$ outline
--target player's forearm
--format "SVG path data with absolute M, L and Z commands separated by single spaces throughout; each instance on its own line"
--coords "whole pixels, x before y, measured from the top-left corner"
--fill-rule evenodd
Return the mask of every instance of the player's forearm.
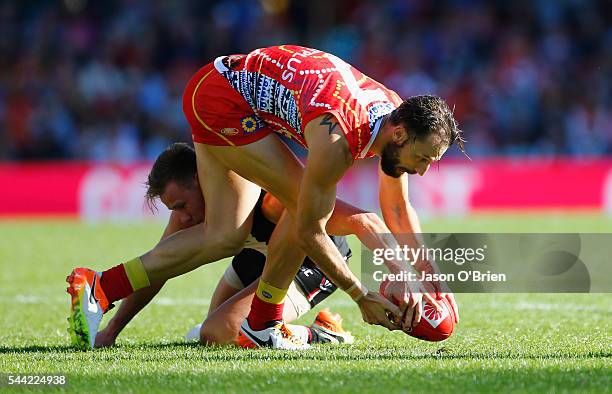
M 324 188 L 315 183 L 302 190 L 298 207 L 298 232 L 302 249 L 310 258 L 314 260 L 328 277 L 341 289 L 347 289 L 357 282 L 357 279 L 349 269 L 342 256 L 327 234 L 326 227 L 334 209 L 335 197 L 335 187 Z
M 380 224 L 384 225 L 384 224 L 377 215 L 354 206 L 338 198 L 335 204 L 334 209 L 330 218 L 326 224 L 326 230 L 328 234 L 333 235 L 342 236 L 352 234 L 358 235 L 359 226 L 367 226 L 373 229 L 373 231 L 380 230 L 384 231 L 385 227 L 375 228 Z
M 352 223 L 353 228 L 353 232 L 358 238 L 364 246 L 373 251 L 382 249 L 385 250 L 395 250 L 400 246 L 394 235 L 389 229 L 378 215 L 373 213 L 366 214 L 358 215 Z M 401 271 L 411 271 L 412 267 L 408 266 L 402 262 L 394 260 L 385 260 L 383 264 L 393 273 L 398 273 Z
M 161 237 L 160 241 L 166 239 L 171 235 L 181 230 L 183 230 L 192 226 L 187 225 L 182 223 L 179 217 L 179 215 L 176 211 L 172 211 L 168 220 L 168 224 L 167 224 Z
M 403 174 L 400 178 L 393 178 L 385 175 L 379 167 L 379 192 L 380 204 L 384 221 L 398 242 L 400 246 L 407 246 L 411 248 L 418 248 L 423 245 L 421 224 L 416 211 L 410 203 L 408 195 L 408 178 L 407 174 Z M 414 267 L 419 270 L 422 265 L 428 262 L 420 261 Z
M 383 209 L 383 215 L 385 222 L 389 227 L 400 247 L 405 245 L 411 248 L 418 249 L 424 245 L 424 241 L 422 237 L 422 231 L 419 219 L 415 209 L 407 202 L 400 202 L 391 206 L 391 208 Z M 429 261 L 422 258 L 413 263 L 413 267 L 418 271 L 439 272 L 439 268 L 434 261 Z
M 398 245 L 397 241 L 382 219 L 377 214 L 360 209 L 338 198 L 332 216 L 327 224 L 326 230 L 328 234 L 335 235 L 345 235 L 352 234 L 356 235 L 362 244 L 370 250 L 381 249 L 396 249 Z M 397 272 L 403 267 L 395 261 L 384 261 L 391 272 Z
M 349 288 L 359 280 L 350 270 L 343 257 L 325 231 L 313 229 L 300 234 L 302 241 L 302 247 L 305 253 L 313 260 L 332 282 L 342 289 L 345 290 Z
M 348 234 L 352 234 L 356 235 L 363 245 L 372 250 L 378 248 L 387 248 L 394 247 L 396 243 L 389 229 L 378 215 L 374 213 L 363 211 L 347 216 L 345 220 L 345 225 L 348 229 Z
M 353 159 L 346 139 L 339 130 L 333 131 L 338 124 L 331 114 L 310 122 L 307 126 L 304 134 L 310 148 L 307 163 L 302 181 L 298 200 L 297 221 L 297 228 L 302 249 L 311 257 L 336 285 L 344 290 L 354 289 L 358 281 L 355 275 L 351 272 L 342 256 L 326 233 L 326 226 L 333 213 L 336 200 L 336 185 L 352 163 Z
M 385 223 L 389 229 L 395 236 L 398 242 L 403 245 L 407 245 L 413 248 L 417 248 L 423 243 L 420 235 L 422 231 L 419 218 L 415 210 L 409 202 L 400 201 L 395 203 L 390 204 L 383 207 L 382 211 Z
M 125 327 L 159 292 L 165 283 L 163 282 L 139 290 L 132 294 L 122 301 L 116 313 L 109 322 L 106 329 L 108 330 L 116 337 Z

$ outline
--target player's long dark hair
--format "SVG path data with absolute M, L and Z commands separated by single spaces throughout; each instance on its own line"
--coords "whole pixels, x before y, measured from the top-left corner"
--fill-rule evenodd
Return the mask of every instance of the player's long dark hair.
M 451 110 L 443 99 L 439 97 L 430 95 L 420 95 L 411 97 L 407 99 L 395 110 L 391 114 L 389 120 L 395 125 L 403 125 L 416 139 L 423 140 L 433 133 L 439 133 L 440 143 L 449 147 L 455 143 L 465 155 L 465 150 L 464 145 L 465 141 Z

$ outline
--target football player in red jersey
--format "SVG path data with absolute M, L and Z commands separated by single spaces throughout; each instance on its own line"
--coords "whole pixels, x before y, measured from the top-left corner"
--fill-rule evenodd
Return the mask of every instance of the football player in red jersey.
M 183 110 L 192 129 L 202 190 L 206 203 L 206 222 L 166 238 L 146 254 L 107 270 L 102 275 L 85 268 L 76 268 L 68 279 L 72 302 L 71 327 L 75 344 L 82 347 L 92 346 L 102 314 L 112 302 L 123 298 L 136 290 L 192 270 L 203 264 L 236 254 L 246 239 L 250 225 L 249 215 L 259 196 L 260 186 L 277 197 L 286 208 L 271 238 L 266 263 L 248 316 L 239 331 L 251 345 L 294 349 L 292 336 L 282 322 L 283 303 L 287 290 L 306 254 L 315 261 L 325 274 L 357 303 L 366 322 L 394 329 L 408 329 L 419 322 L 423 297 L 437 307 L 433 297 L 419 283 L 405 283 L 399 308 L 377 293 L 369 292 L 349 269 L 325 232 L 334 208 L 337 183 L 357 158 L 380 156 L 379 197 L 384 220 L 400 243 L 418 248 L 420 227 L 417 216 L 408 199 L 407 174 L 424 175 L 432 163 L 439 160 L 451 144 L 456 143 L 463 149 L 463 141 L 451 110 L 441 98 L 433 96 L 415 96 L 403 101 L 393 92 L 333 55 L 315 49 L 285 45 L 255 50 L 247 55 L 222 56 L 199 70 L 188 83 L 183 96 Z M 309 150 L 305 168 L 278 137 L 277 132 L 290 136 Z M 412 270 L 408 265 L 390 266 L 391 271 Z M 456 306 L 452 294 L 446 294 L 452 305 Z M 390 321 L 400 321 L 401 327 Z

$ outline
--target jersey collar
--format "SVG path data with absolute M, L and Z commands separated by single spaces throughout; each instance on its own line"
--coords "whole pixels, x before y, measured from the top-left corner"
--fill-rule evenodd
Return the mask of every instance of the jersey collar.
M 214 61 L 214 66 L 220 74 L 221 73 L 222 73 L 230 71 L 223 63 L 223 60 L 228 56 L 219 56 L 221 57 L 217 57 Z
M 364 148 L 359 155 L 360 159 L 364 158 L 367 154 L 373 143 L 378 133 L 382 123 L 384 116 L 383 116 L 376 120 L 372 131 L 370 140 Z

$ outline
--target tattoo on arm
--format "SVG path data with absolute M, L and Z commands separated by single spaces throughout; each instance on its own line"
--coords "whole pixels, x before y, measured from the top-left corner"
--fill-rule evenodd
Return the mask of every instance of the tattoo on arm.
M 401 216 L 402 209 L 401 208 L 399 205 L 394 205 L 392 209 L 392 211 L 396 218 L 400 218 Z
M 330 114 L 326 114 L 323 118 L 320 123 L 320 125 L 329 127 L 328 128 L 328 134 L 332 134 L 338 124 L 337 120 L 336 122 L 334 116 Z

